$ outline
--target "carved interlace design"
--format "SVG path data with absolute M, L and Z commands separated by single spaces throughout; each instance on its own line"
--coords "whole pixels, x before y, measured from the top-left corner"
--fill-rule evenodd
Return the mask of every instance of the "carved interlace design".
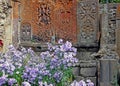
M 50 19 L 51 11 L 50 7 L 46 4 L 48 3 L 43 3 L 42 5 L 41 3 L 38 9 L 38 13 L 40 13 L 38 15 L 39 25 L 44 24 L 46 25 L 50 23 Z
M 78 2 L 77 13 L 77 19 L 78 23 L 77 21 L 78 25 L 79 29 L 80 29 L 80 33 L 79 37 L 78 37 L 81 44 L 88 44 L 89 42 L 89 46 L 90 45 L 95 43 L 97 39 L 96 35 L 98 30 L 98 22 L 97 24 L 98 20 L 98 11 L 97 7 L 98 9 L 98 5 L 97 2 L 98 4 L 97 0 L 92 0 L 94 1 L 85 0 L 87 1 L 80 1 Z

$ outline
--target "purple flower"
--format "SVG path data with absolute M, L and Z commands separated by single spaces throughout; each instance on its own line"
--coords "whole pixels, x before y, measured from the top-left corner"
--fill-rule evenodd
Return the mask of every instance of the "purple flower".
M 62 80 L 63 75 L 64 74 L 60 71 L 57 71 L 53 76 L 57 82 L 60 82 L 61 78 Z
M 38 69 L 46 69 L 46 63 L 42 63 L 44 62 L 40 63 L 38 66 Z
M 26 82 L 22 82 L 22 86 L 31 86 L 31 84 L 30 83 L 25 81 Z
M 0 86 L 2 86 L 6 83 L 7 79 L 6 76 L 2 76 L 1 78 L 0 76 Z
M 59 39 L 58 42 L 60 44 L 64 43 L 63 42 L 63 39 Z
M 43 86 L 43 82 L 40 81 L 38 82 L 39 86 Z
M 49 51 L 45 51 L 47 52 L 42 52 L 40 55 L 43 60 L 45 60 L 49 59 L 50 55 L 51 56 Z
M 84 85 L 80 85 L 76 80 L 74 81 L 73 82 L 70 86 L 82 86 Z
M 14 46 L 13 45 L 9 45 L 8 47 L 9 51 L 15 51 L 16 50 Z
M 10 78 L 8 81 L 8 85 L 13 86 L 16 82 L 17 84 L 17 80 L 13 78 Z
M 27 52 L 26 48 L 22 47 L 21 49 L 22 53 L 26 54 Z
M 24 80 L 31 82 L 29 83 L 34 83 L 35 80 L 38 76 L 39 72 L 38 68 L 34 67 L 36 68 L 32 67 L 34 68 L 26 67 L 25 72 L 24 70 L 23 76 L 22 76 Z
M 79 80 L 79 85 L 82 86 L 86 86 L 86 85 L 85 81 L 81 80 L 80 82 Z
M 91 82 L 91 80 L 87 80 L 86 83 L 87 81 L 87 86 L 94 86 L 94 84 L 95 83 Z
M 52 51 L 53 49 L 53 45 L 51 43 L 47 43 L 48 49 L 48 50 Z
M 72 43 L 68 41 L 67 40 L 65 44 L 66 48 L 70 49 L 72 47 Z
M 28 52 L 33 58 L 35 56 L 35 52 L 30 48 L 29 47 Z
M 60 51 L 64 51 L 62 52 L 67 51 L 67 49 L 65 45 L 61 45 L 60 47 Z

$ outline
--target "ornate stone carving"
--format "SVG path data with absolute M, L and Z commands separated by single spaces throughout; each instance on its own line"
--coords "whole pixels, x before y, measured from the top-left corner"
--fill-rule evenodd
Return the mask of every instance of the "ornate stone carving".
M 20 41 L 22 42 L 31 41 L 31 25 L 29 23 L 25 23 L 21 25 L 20 34 Z
M 37 20 L 36 18 L 37 22 L 37 28 L 38 28 L 36 33 L 34 35 L 35 39 L 36 37 L 38 41 L 43 42 L 50 42 L 52 34 L 51 30 L 52 32 L 51 27 L 52 29 L 51 23 L 51 19 L 53 7 L 53 3 L 49 0 L 45 0 L 47 1 L 42 1 L 37 3 L 37 10 L 36 8 L 37 14 Z
M 38 8 L 38 12 L 39 14 L 38 15 L 39 25 L 45 24 L 46 25 L 50 23 L 50 18 L 51 10 L 49 6 L 48 7 L 47 3 L 42 3 L 44 4 L 40 4 L 40 6 Z
M 79 33 L 78 36 L 78 41 L 81 47 L 82 46 L 97 46 L 98 42 L 97 44 L 98 41 L 97 38 L 97 34 L 99 30 L 98 23 L 97 24 L 98 20 L 98 1 L 96 0 L 91 0 L 93 1 L 89 0 L 84 0 L 86 1 L 82 0 L 84 1 L 78 1 L 77 10 L 77 25 Z

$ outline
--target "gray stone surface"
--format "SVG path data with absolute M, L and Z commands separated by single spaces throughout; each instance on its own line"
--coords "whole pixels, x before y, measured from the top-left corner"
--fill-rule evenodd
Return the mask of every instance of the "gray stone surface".
M 111 84 L 111 82 L 115 82 L 112 84 L 117 84 L 117 80 L 116 82 L 117 78 L 117 69 L 118 71 L 117 67 L 118 69 L 117 64 L 117 60 L 115 59 L 101 59 L 100 62 L 100 83 L 102 83 L 104 84 L 100 86 L 106 86 L 106 82 L 107 83 Z
M 93 68 L 81 68 L 80 71 L 80 75 L 87 77 L 97 76 L 95 75 L 96 73 L 96 67 L 91 67 Z
M 86 52 L 88 51 L 82 52 L 81 51 L 79 52 L 78 50 L 77 54 L 77 58 L 80 60 L 86 60 L 84 61 L 88 60 L 87 61 L 94 59 L 90 57 L 92 53 L 93 54 L 95 52 Z
M 77 28 L 79 29 L 78 40 L 78 44 L 81 46 L 87 46 L 85 47 L 94 46 L 98 46 L 97 39 L 97 34 L 99 30 L 98 25 L 99 24 L 95 22 L 97 22 L 99 18 L 98 15 L 99 17 L 98 12 L 98 0 L 91 0 L 93 1 L 87 0 L 81 0 L 83 1 L 78 1 L 77 4 Z
M 80 61 L 80 67 L 83 68 L 87 68 L 96 67 L 97 65 L 95 60 L 91 60 L 87 61 Z

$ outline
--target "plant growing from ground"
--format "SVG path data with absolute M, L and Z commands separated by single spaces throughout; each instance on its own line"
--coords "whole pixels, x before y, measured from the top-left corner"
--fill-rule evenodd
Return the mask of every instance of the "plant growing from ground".
M 31 49 L 26 49 L 22 47 L 20 50 L 18 50 L 11 45 L 8 47 L 8 51 L 5 53 L 0 55 L 1 56 L 0 63 L 0 71 L 1 69 L 0 76 L 0 86 L 9 86 L 7 85 L 14 86 L 16 85 L 21 86 L 21 85 L 28 86 L 38 86 L 42 83 L 47 83 L 47 85 L 62 86 L 69 86 L 72 81 L 73 74 L 72 71 L 72 66 L 76 64 L 79 61 L 75 58 L 77 51 L 77 49 L 73 47 L 71 43 L 67 41 L 64 44 L 62 39 L 60 39 L 57 46 L 50 43 L 48 43 L 48 50 L 44 52 L 43 52 L 39 55 L 38 55 Z M 28 85 L 25 85 L 26 84 Z

